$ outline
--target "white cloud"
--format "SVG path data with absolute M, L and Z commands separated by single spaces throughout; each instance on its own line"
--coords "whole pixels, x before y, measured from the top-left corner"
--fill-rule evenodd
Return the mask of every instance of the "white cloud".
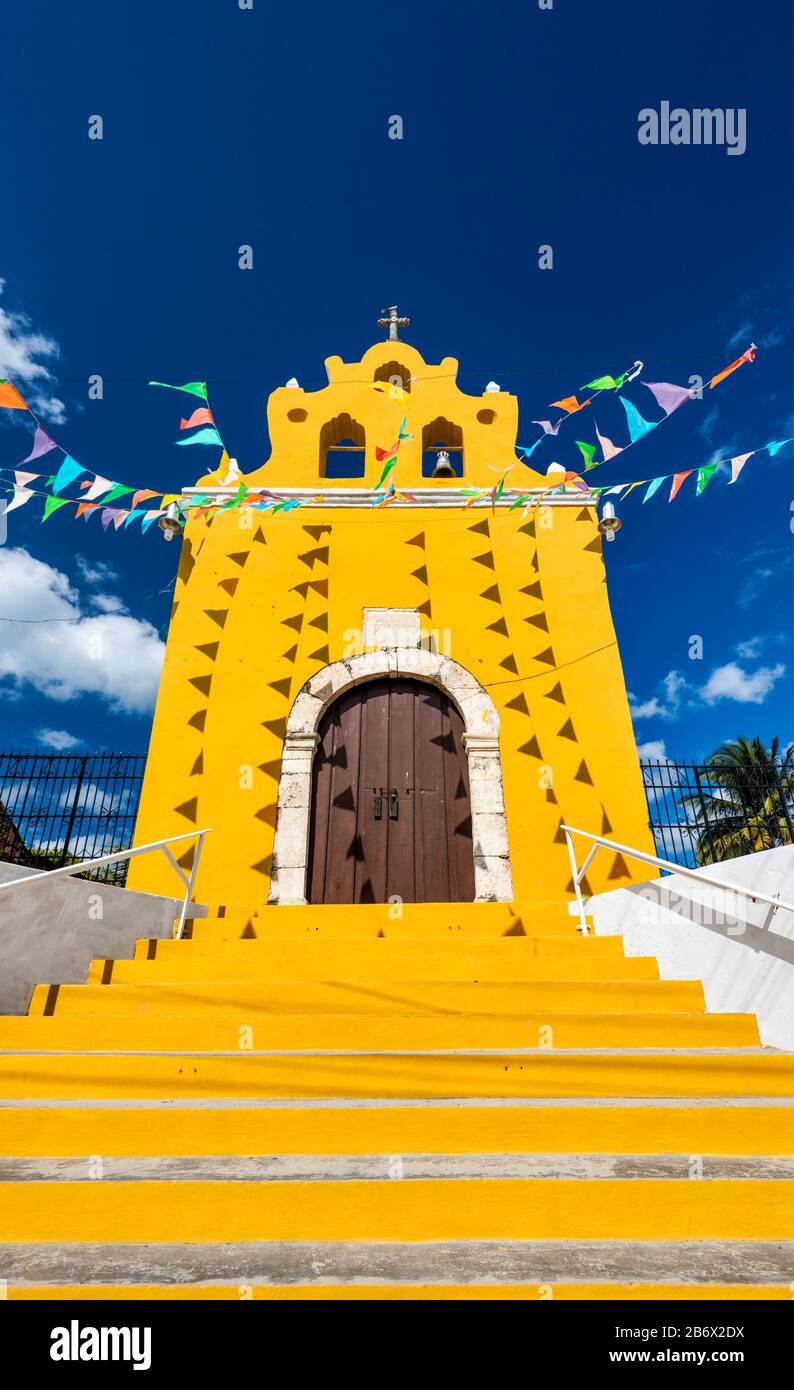
M 742 346 L 745 350 L 753 339 L 754 326 L 751 322 L 745 322 L 740 325 L 728 340 L 727 346 L 730 350 Z
M 753 673 L 744 672 L 735 662 L 731 662 L 716 668 L 711 673 L 707 682 L 700 692 L 702 699 L 709 705 L 723 699 L 728 699 L 743 703 L 761 704 L 772 689 L 776 682 L 785 673 L 785 666 L 779 663 L 772 667 L 761 667 Z
M 656 740 L 637 745 L 637 753 L 641 759 L 664 760 L 668 757 L 664 740 Z
M 785 335 L 778 326 L 763 329 L 759 329 L 754 321 L 748 321 L 741 324 L 727 341 L 727 348 L 731 350 L 736 349 L 746 350 L 752 341 L 762 348 L 767 348 L 781 345 L 785 340 Z M 762 317 L 768 322 L 769 314 L 765 311 Z
M 737 644 L 736 651 L 740 658 L 747 660 L 753 660 L 759 655 L 764 639 L 762 636 L 756 636 L 752 638 Z
M 655 717 L 666 719 L 675 719 L 678 715 L 682 699 L 682 693 L 687 687 L 687 681 L 678 670 L 670 670 L 658 685 L 664 697 L 654 696 L 644 702 L 637 703 L 635 695 L 629 694 L 630 710 L 633 720 Z
M 155 628 L 148 622 L 113 612 L 88 617 L 81 612 L 79 598 L 66 575 L 20 548 L 0 549 L 0 618 L 14 618 L 14 622 L 0 622 L 0 685 L 13 695 L 29 685 L 53 700 L 65 702 L 83 695 L 97 695 L 118 712 L 143 713 L 153 707 L 165 648 Z
M 56 341 L 50 337 L 34 330 L 28 317 L 23 313 L 7 310 L 0 306 L 0 378 L 7 378 L 20 388 L 29 404 L 53 424 L 62 423 L 66 415 L 64 403 L 52 394 L 51 387 L 55 379 L 47 363 L 59 356 L 60 350 Z M 4 289 L 4 282 L 0 279 L 0 295 Z
M 89 600 L 92 607 L 103 613 L 109 614 L 113 613 L 120 614 L 125 613 L 128 611 L 122 599 L 116 595 L 100 593 L 90 595 Z
M 737 601 L 740 607 L 748 607 L 759 597 L 766 587 L 770 579 L 775 577 L 775 570 L 766 566 L 760 566 L 747 575 L 737 595 Z
M 732 661 L 712 670 L 705 684 L 698 689 L 677 670 L 672 670 L 658 683 L 655 694 L 643 702 L 637 702 L 635 696 L 629 694 L 630 710 L 633 720 L 656 718 L 671 720 L 679 718 L 683 708 L 694 708 L 703 704 L 712 705 L 721 700 L 731 700 L 742 703 L 761 704 L 786 669 L 782 664 L 759 667 L 754 673 L 743 670 L 736 662 Z M 757 637 L 738 645 L 737 650 L 747 661 L 757 654 L 764 638 Z
M 633 719 L 640 719 L 649 718 L 658 715 L 663 715 L 664 711 L 658 699 L 654 697 L 642 703 L 636 703 L 636 697 L 629 691 L 630 712 Z
M 713 406 L 706 414 L 698 427 L 698 432 L 705 440 L 710 441 L 713 436 L 715 427 L 719 417 L 719 410 L 718 406 Z
M 75 558 L 78 571 L 83 581 L 88 584 L 117 582 L 120 577 L 117 570 L 107 562 L 101 561 L 90 561 L 81 554 L 77 554 Z
M 58 752 L 67 751 L 80 745 L 82 741 L 64 730 L 42 728 L 37 731 L 36 736 L 38 742 L 44 746 Z

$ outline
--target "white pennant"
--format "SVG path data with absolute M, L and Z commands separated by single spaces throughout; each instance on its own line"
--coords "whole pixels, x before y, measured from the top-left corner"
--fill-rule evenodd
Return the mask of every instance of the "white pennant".
M 88 501 L 92 501 L 100 497 L 114 486 L 113 481 L 97 475 L 92 485 L 85 493 L 81 500 Z
M 33 491 L 22 487 L 15 487 L 14 492 L 14 498 L 6 508 L 6 515 L 15 509 L 22 506 L 35 495 Z
M 732 474 L 729 485 L 735 483 L 742 469 L 747 461 L 755 451 L 750 452 L 736 457 L 730 460 Z

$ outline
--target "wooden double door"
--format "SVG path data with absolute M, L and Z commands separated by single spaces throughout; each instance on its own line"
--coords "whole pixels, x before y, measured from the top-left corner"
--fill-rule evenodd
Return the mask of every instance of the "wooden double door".
M 375 680 L 349 690 L 327 710 L 319 727 L 319 743 L 314 762 L 307 898 L 312 903 L 385 902 L 395 896 L 407 902 L 470 901 L 475 897 L 470 797 L 461 715 L 442 692 L 430 685 L 403 678 Z

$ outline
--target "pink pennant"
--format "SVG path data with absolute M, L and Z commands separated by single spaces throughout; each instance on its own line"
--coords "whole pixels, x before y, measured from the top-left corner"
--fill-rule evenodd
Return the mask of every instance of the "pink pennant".
M 58 447 L 55 443 L 41 426 L 37 426 L 35 431 L 33 447 L 29 455 L 21 461 L 22 463 L 35 460 L 51 450 Z
M 642 382 L 653 394 L 666 416 L 678 408 L 686 401 L 691 398 L 689 389 L 667 382 L 654 383 Z
M 116 511 L 113 523 L 117 531 L 129 515 L 129 509 L 122 509 Z
M 755 451 L 749 451 L 751 452 L 732 458 L 730 462 L 732 476 L 729 481 L 729 485 L 735 483 L 738 478 L 741 471 L 745 464 Z
M 603 460 L 607 461 L 613 458 L 623 451 L 621 447 L 615 446 L 611 440 L 601 434 L 596 425 L 596 434 L 603 453 Z
M 180 430 L 191 429 L 200 425 L 214 425 L 214 420 L 212 414 L 209 408 L 205 407 L 200 407 L 193 412 L 189 419 L 182 418 L 180 422 Z
M 676 496 L 687 476 L 689 476 L 694 470 L 690 469 L 674 474 L 668 501 L 672 502 Z
M 26 487 L 28 483 L 40 477 L 41 475 L 37 473 L 32 473 L 19 470 L 15 470 L 15 481 L 18 486 L 22 487 Z

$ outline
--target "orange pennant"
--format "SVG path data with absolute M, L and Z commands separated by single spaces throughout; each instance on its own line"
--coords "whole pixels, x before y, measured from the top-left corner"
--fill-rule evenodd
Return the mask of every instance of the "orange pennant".
M 89 514 L 97 509 L 97 504 L 82 502 L 77 505 L 75 516 L 75 520 L 84 514 Z
M 709 389 L 712 389 L 746 362 L 751 362 L 755 360 L 756 348 L 753 343 L 740 357 L 730 364 L 709 381 Z
M 146 489 L 140 489 L 134 493 L 131 505 L 131 510 L 134 510 L 138 505 L 140 501 L 157 496 L 162 495 L 154 491 Z
M 689 476 L 694 470 L 690 469 L 677 473 L 673 476 L 673 480 L 669 496 L 668 501 L 672 502 L 676 496 L 687 476 Z
M 575 395 L 550 403 L 551 407 L 556 406 L 562 409 L 568 414 L 573 413 L 582 408 L 579 404 Z
M 0 408 L 28 410 L 28 408 L 24 400 L 14 386 L 8 380 L 0 380 Z

